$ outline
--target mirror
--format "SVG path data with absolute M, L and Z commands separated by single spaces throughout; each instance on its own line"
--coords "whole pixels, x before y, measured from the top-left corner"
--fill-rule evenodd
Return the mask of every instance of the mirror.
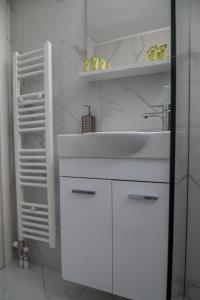
M 141 64 L 147 62 L 152 62 L 161 59 L 169 59 L 170 47 L 170 38 L 171 34 L 170 29 L 170 0 L 87 0 L 87 57 L 90 58 L 94 57 L 106 59 L 107 63 L 107 68 L 114 68 L 120 66 L 124 66 L 125 67 L 136 64 Z M 160 53 L 162 45 L 164 52 Z M 104 64 L 100 66 L 105 68 Z M 159 58 L 159 52 L 161 56 Z

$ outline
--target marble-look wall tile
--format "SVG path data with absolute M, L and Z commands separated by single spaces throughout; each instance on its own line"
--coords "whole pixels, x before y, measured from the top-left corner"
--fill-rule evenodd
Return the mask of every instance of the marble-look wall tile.
M 12 244 L 11 211 L 10 188 L 10 173 L 9 164 L 10 160 L 9 155 L 10 148 L 9 147 L 9 135 L 10 123 L 8 111 L 9 107 L 8 103 L 10 102 L 11 98 L 11 56 L 10 33 L 10 10 L 9 1 L 5 0 L 0 1 L 0 79 L 0 146 L 0 191 L 1 189 L 0 210 L 1 221 L 0 230 L 0 268 L 4 263 L 7 264 L 12 260 Z
M 187 197 L 184 196 L 187 195 L 187 181 L 188 179 L 186 175 L 180 182 L 176 183 L 175 194 L 175 199 L 176 199 L 174 207 L 175 215 L 176 217 L 174 221 L 174 245 L 173 262 L 174 260 L 173 267 L 172 290 L 172 295 L 173 299 L 183 299 L 184 282 L 185 266 L 184 262 L 185 260 L 185 236 L 186 226 L 187 204 Z
M 200 25 L 199 15 L 200 9 L 200 2 L 197 0 L 192 0 L 191 3 L 191 57 L 191 127 L 200 127 L 200 120 L 199 116 L 200 108 L 199 94 L 200 88 L 200 77 L 199 79 L 200 71 L 200 42 L 198 38 Z
M 100 57 L 105 57 L 111 63 L 112 67 L 123 65 L 128 65 L 140 63 L 144 63 L 147 59 L 147 50 L 151 47 L 157 45 L 157 46 L 165 44 L 169 45 L 168 46 L 168 55 L 170 55 L 171 39 L 171 35 L 170 28 L 160 31 L 154 32 L 147 34 L 143 34 L 131 37 L 127 37 L 126 39 L 113 41 L 99 44 L 95 45 L 93 50 L 95 56 Z M 91 54 L 91 49 L 88 49 L 88 54 Z
M 57 249 L 48 249 L 48 245 L 34 242 L 30 243 L 33 262 L 53 269 L 60 270 L 61 266 L 60 245 L 60 215 L 59 192 L 59 176 L 57 150 L 57 135 L 64 133 L 77 133 L 81 132 L 81 117 L 85 112 L 84 104 L 91 104 L 91 110 L 95 114 L 97 121 L 97 130 L 124 130 L 157 129 L 161 129 L 161 119 L 156 119 L 142 120 L 142 112 L 148 112 L 152 111 L 151 104 L 169 103 L 169 87 L 166 92 L 165 86 L 170 84 L 170 74 L 163 74 L 118 80 L 111 80 L 106 82 L 96 83 L 88 83 L 78 77 L 78 75 L 83 57 L 86 55 L 86 11 L 85 0 L 33 0 L 12 0 L 12 44 L 13 50 L 26 51 L 40 47 L 43 42 L 47 40 L 51 40 L 53 47 L 53 102 L 55 157 L 56 204 L 57 224 Z M 92 292 L 95 299 L 103 299 L 100 293 Z M 89 288 L 84 294 L 83 299 L 89 299 Z M 30 83 L 25 82 L 24 89 L 31 88 Z M 41 82 L 35 82 L 38 87 Z M 26 140 L 26 144 L 32 142 Z
M 190 27 L 190 9 L 188 0 L 177 0 L 177 10 L 176 19 L 177 29 L 176 27 L 177 33 L 177 55 L 176 60 L 177 68 L 176 97 L 177 105 L 176 124 L 177 128 L 188 128 L 189 118 L 189 86 L 189 61 L 190 63 L 189 56 L 189 39 L 190 35 L 189 31 Z
M 60 256 L 60 216 L 59 193 L 59 180 L 57 150 L 57 135 L 64 133 L 81 133 L 81 117 L 85 112 L 84 104 L 91 104 L 91 108 L 97 119 L 97 129 L 101 131 L 100 102 L 100 84 L 98 83 L 91 85 L 77 77 L 82 59 L 86 51 L 86 47 L 85 42 L 86 38 L 85 31 L 86 24 L 84 9 L 85 11 L 85 0 L 71 1 L 58 1 L 50 0 L 37 1 L 14 0 L 12 3 L 12 26 L 15 30 L 12 31 L 12 44 L 13 50 L 26 51 L 40 47 L 47 39 L 51 41 L 53 46 L 53 106 L 54 128 L 55 161 L 56 199 L 57 229 L 57 248 L 54 250 L 49 249 L 48 245 L 41 243 L 32 243 L 32 258 L 34 262 L 59 270 L 61 269 Z M 39 90 L 40 82 L 36 81 L 33 83 L 29 81 L 24 83 L 24 92 L 30 90 L 35 85 Z M 28 194 L 39 199 L 34 192 Z M 26 145 L 31 145 L 32 141 L 26 140 Z M 41 194 L 40 200 L 44 201 Z M 40 138 L 36 142 L 40 142 Z
M 188 235 L 187 258 L 187 282 L 186 280 L 187 296 L 192 300 L 196 300 L 200 299 L 200 262 L 199 258 L 200 248 L 200 237 L 198 233 L 198 229 L 200 228 L 200 196 L 199 198 L 200 192 L 200 185 L 195 182 L 191 177 L 189 183 L 189 197 L 188 220 Z
M 165 74 L 158 74 L 149 76 L 133 77 L 124 79 L 112 80 L 102 82 L 102 93 L 101 106 L 102 124 L 102 128 L 104 131 L 115 130 L 129 130 L 156 129 L 162 129 L 162 121 L 160 117 L 154 118 L 143 119 L 142 113 L 155 111 L 158 109 L 152 108 L 152 105 L 164 104 L 165 103 L 170 103 L 170 90 L 168 86 L 170 83 L 170 79 L 169 74 L 163 73 Z
M 196 127 L 200 127 L 200 120 L 199 116 L 200 108 L 199 94 L 200 88 L 200 81 L 199 77 L 200 71 L 200 43 L 198 37 L 197 39 L 200 25 L 199 19 L 198 17 L 200 9 L 200 5 L 199 1 L 192 0 L 192 8 L 191 29 L 192 27 L 191 34 L 191 105 L 190 109 L 191 117 L 191 127 L 196 128 Z
M 190 176 L 194 178 L 196 182 L 200 185 L 200 126 L 199 128 L 195 128 L 191 127 L 190 130 L 190 166 L 189 170 L 190 172 Z
M 200 240 L 198 232 L 200 225 L 200 153 L 200 117 L 199 119 L 200 111 L 200 103 L 199 99 L 200 89 L 200 43 L 198 37 L 199 36 L 200 24 L 199 16 L 200 10 L 200 2 L 197 0 L 191 0 L 191 58 L 190 95 L 190 160 L 189 171 L 190 175 L 189 186 L 189 197 L 188 204 L 189 208 L 188 215 L 188 231 L 187 254 L 186 286 L 186 293 L 188 298 L 192 300 L 200 299 L 200 262 L 199 258 L 200 248 Z
M 175 175 L 175 179 L 176 183 L 178 183 L 183 180 L 183 178 L 187 177 L 188 175 L 188 153 L 189 149 L 188 145 L 189 141 L 188 142 L 188 137 L 189 131 L 188 133 L 188 128 L 177 128 L 176 131 L 176 162 L 175 166 L 176 170 Z

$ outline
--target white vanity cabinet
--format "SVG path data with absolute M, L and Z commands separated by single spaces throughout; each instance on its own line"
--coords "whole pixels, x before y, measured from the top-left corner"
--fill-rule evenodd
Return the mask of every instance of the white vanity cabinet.
M 168 249 L 168 191 L 169 187 L 168 184 L 128 182 L 120 182 L 116 181 L 112 182 L 113 198 L 113 293 L 124 297 L 136 300 L 162 300 L 166 299 L 167 257 Z
M 127 298 L 137 300 L 166 300 L 167 274 L 168 240 L 169 200 L 169 187 L 167 170 L 163 165 L 167 166 L 167 161 L 155 161 L 154 170 L 148 183 L 146 179 L 150 173 L 148 161 L 128 160 L 124 160 L 125 167 L 123 169 L 123 160 L 107 159 L 78 159 L 64 158 L 60 160 L 61 208 L 62 265 L 62 273 L 63 279 L 115 294 Z
M 111 190 L 111 181 L 88 179 L 83 179 L 61 178 L 61 224 L 62 246 L 62 270 L 63 278 L 67 280 L 112 293 L 112 213 Z

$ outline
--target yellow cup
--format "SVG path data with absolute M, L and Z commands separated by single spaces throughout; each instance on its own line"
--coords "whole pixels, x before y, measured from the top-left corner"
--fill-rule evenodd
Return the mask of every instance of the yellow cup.
M 86 59 L 85 57 L 83 66 L 84 72 L 89 72 L 91 68 L 91 60 L 87 58 Z
M 155 61 L 157 58 L 157 46 L 153 46 L 152 48 L 151 46 L 152 61 Z
M 159 48 L 158 57 L 159 60 L 161 60 L 167 59 L 167 44 L 163 44 L 165 45 L 161 45 Z
M 152 46 L 154 47 L 150 47 L 147 52 L 147 57 L 148 61 L 150 61 L 151 62 L 156 60 L 157 58 L 157 46 Z
M 106 59 L 102 58 L 100 59 L 99 60 L 99 69 L 102 70 L 106 70 L 107 63 Z
M 92 60 L 92 67 L 93 71 L 98 71 L 100 67 L 99 58 L 95 57 L 93 57 Z

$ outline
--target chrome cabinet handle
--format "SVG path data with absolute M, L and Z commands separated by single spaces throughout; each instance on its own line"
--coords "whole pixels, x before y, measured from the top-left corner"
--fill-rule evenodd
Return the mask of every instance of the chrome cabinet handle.
M 157 194 L 150 194 L 152 195 L 146 194 L 130 194 L 132 193 L 128 194 L 128 199 L 143 200 L 158 200 L 158 198 L 159 198 Z
M 91 195 L 95 195 L 96 193 L 96 191 L 88 190 L 84 190 L 74 189 L 73 188 L 72 193 L 77 194 Z

